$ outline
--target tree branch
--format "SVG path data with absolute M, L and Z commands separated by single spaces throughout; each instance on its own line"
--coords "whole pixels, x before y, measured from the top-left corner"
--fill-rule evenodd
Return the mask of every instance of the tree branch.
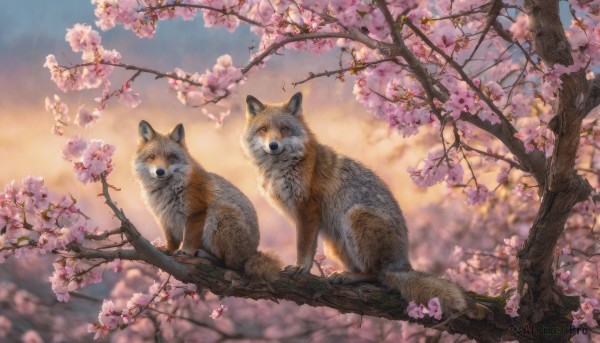
M 400 63 L 394 58 L 387 58 L 371 62 L 367 62 L 360 65 L 344 68 L 342 68 L 330 71 L 325 70 L 324 72 L 316 73 L 309 73 L 308 77 L 299 81 L 291 83 L 294 86 L 298 86 L 296 85 L 302 84 L 316 78 L 325 77 L 329 77 L 333 75 L 337 75 L 342 74 L 349 71 L 359 71 L 365 69 L 370 66 L 376 65 L 385 62 L 393 62 Z
M 584 117 L 590 114 L 591 111 L 600 104 L 600 79 L 596 78 L 588 81 L 587 84 L 587 89 L 583 104 L 582 114 Z
M 137 251 L 133 249 L 126 249 L 128 250 L 119 249 L 108 251 L 93 249 L 71 244 L 68 246 L 68 250 L 76 253 L 68 257 L 91 259 L 103 259 L 107 261 L 111 261 L 116 259 L 129 260 L 139 260 L 140 257 Z
M 514 338 L 508 329 L 511 319 L 504 313 L 505 297 L 491 298 L 472 293 L 467 295 L 470 299 L 491 308 L 487 318 L 482 320 L 471 319 L 467 314 L 459 314 L 442 323 L 431 320 L 416 320 L 408 316 L 405 310 L 408 304 L 400 295 L 392 293 L 375 284 L 342 285 L 332 284 L 325 278 L 309 275 L 292 277 L 281 272 L 278 279 L 271 282 L 247 280 L 234 271 L 215 266 L 199 258 L 175 257 L 179 262 L 187 265 L 190 274 L 180 281 L 195 283 L 199 288 L 205 288 L 218 295 L 254 299 L 264 299 L 274 301 L 287 300 L 316 307 L 329 307 L 344 313 L 353 313 L 389 319 L 416 322 L 425 326 L 452 333 L 460 333 L 481 341 L 498 341 L 502 338 Z
M 143 8 L 146 10 L 152 11 L 164 9 L 171 9 L 177 7 L 200 9 L 216 12 L 220 13 L 226 16 L 232 15 L 236 17 L 242 21 L 248 24 L 260 27 L 265 27 L 261 23 L 244 16 L 236 12 L 231 9 L 230 10 L 220 9 L 204 5 L 194 4 L 174 3 L 170 4 L 155 6 L 150 6 Z
M 294 36 L 291 36 L 281 41 L 272 44 L 268 47 L 264 49 L 261 53 L 255 56 L 245 67 L 241 68 L 242 74 L 247 74 L 251 69 L 253 67 L 261 63 L 268 56 L 274 53 L 279 49 L 290 43 L 295 42 L 307 40 L 321 39 L 334 38 L 342 38 L 356 40 L 351 34 L 344 32 L 312 32 L 310 33 L 302 34 Z
M 100 64 L 110 66 L 122 68 L 126 70 L 133 70 L 144 73 L 154 75 L 155 79 L 166 78 L 187 82 L 191 85 L 201 87 L 202 84 L 191 80 L 188 78 L 178 77 L 175 73 L 171 72 L 163 72 L 148 68 L 139 66 L 122 63 L 117 63 L 102 61 L 98 62 L 91 62 L 79 64 L 72 66 L 58 66 L 61 68 L 68 70 L 81 67 L 92 66 Z
M 573 169 L 577 152 L 584 104 L 581 98 L 585 92 L 587 83 L 583 69 L 572 73 L 561 75 L 562 84 L 554 108 L 558 122 L 556 130 L 556 140 L 548 180 L 548 189 L 552 191 L 564 191 L 569 188 L 573 178 Z M 534 45 L 537 52 L 545 64 L 551 67 L 557 64 L 568 66 L 573 64 L 573 58 L 571 54 L 571 48 L 560 21 L 558 1 L 547 1 L 527 0 L 525 4 L 525 10 L 529 18 L 531 34 L 535 37 Z
M 513 160 L 503 156 L 489 152 L 478 149 L 461 142 L 461 146 L 466 150 L 475 152 L 481 155 L 487 156 L 495 159 L 503 161 L 510 165 L 512 167 L 523 171 L 523 167 L 519 164 Z

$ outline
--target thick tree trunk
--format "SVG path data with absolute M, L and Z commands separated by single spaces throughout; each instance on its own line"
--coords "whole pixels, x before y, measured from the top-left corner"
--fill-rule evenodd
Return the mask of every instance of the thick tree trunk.
M 583 69 L 560 76 L 562 83 L 554 105 L 555 116 L 551 126 L 555 134 L 555 144 L 553 154 L 548 166 L 547 178 L 542 186 L 542 202 L 535 221 L 523 246 L 518 254 L 520 270 L 519 290 L 522 294 L 520 313 L 520 323 L 530 328 L 537 327 L 557 330 L 560 334 L 549 336 L 535 333 L 521 337 L 518 341 L 555 341 L 559 342 L 566 341 L 575 333 L 570 328 L 571 321 L 558 315 L 570 309 L 575 310 L 579 304 L 564 296 L 556 285 L 553 264 L 556 245 L 573 206 L 588 197 L 592 188 L 586 180 L 576 175 L 574 168 L 579 141 L 582 120 L 588 109 L 584 100 L 586 95 L 590 93 Z M 536 51 L 546 65 L 550 67 L 558 64 L 568 66 L 573 64 L 570 45 L 565 35 L 559 15 L 558 1 L 534 0 L 525 0 L 525 7 L 528 17 Z

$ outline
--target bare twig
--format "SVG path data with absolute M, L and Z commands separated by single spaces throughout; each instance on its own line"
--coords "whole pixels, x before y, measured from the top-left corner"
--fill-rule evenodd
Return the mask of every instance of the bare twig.
M 503 156 L 489 152 L 484 151 L 470 146 L 466 144 L 461 142 L 461 144 L 462 148 L 468 151 L 472 151 L 480 154 L 486 156 L 499 160 L 503 161 L 507 163 L 512 167 L 521 170 L 523 170 L 523 168 L 520 164 L 513 160 L 507 158 Z
M 155 75 L 155 79 L 166 78 L 187 82 L 191 85 L 201 87 L 202 83 L 195 82 L 186 77 L 178 77 L 175 73 L 171 72 L 163 72 L 148 68 L 139 66 L 122 63 L 116 63 L 100 60 L 102 61 L 83 63 L 70 66 L 60 66 L 58 67 L 67 70 L 76 69 L 81 67 L 94 66 L 99 64 L 121 68 L 127 70 L 133 70 L 144 73 L 148 74 Z M 134 75 L 137 77 L 138 74 Z
M 293 86 L 298 86 L 296 85 L 302 84 L 313 79 L 323 77 L 329 77 L 333 75 L 337 75 L 342 74 L 349 71 L 359 71 L 367 68 L 367 67 L 390 61 L 397 62 L 396 58 L 387 58 L 371 62 L 367 62 L 360 65 L 344 68 L 342 68 L 330 71 L 325 70 L 324 72 L 316 73 L 309 73 L 308 77 L 302 80 L 292 83 Z

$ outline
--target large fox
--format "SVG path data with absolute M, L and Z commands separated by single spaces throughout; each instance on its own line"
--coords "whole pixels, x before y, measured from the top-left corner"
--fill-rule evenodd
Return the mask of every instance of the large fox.
M 183 125 L 179 124 L 167 135 L 157 133 L 148 122 L 142 120 L 139 125 L 139 144 L 133 163 L 134 171 L 141 186 L 144 200 L 151 210 L 162 228 L 166 243 L 166 251 L 201 256 L 214 262 L 220 262 L 230 269 L 241 271 L 251 277 L 273 279 L 279 271 L 281 264 L 276 256 L 268 253 L 258 252 L 259 236 L 258 222 L 255 209 L 247 197 L 227 180 L 215 174 L 205 171 L 201 166 L 190 154 L 186 146 Z
M 329 276 L 332 283 L 349 284 L 378 281 L 399 292 L 405 298 L 425 305 L 432 297 L 438 297 L 444 311 L 457 312 L 467 308 L 467 301 L 463 289 L 451 282 L 412 269 L 408 256 L 408 246 L 407 227 L 401 209 L 386 185 L 374 172 L 352 159 L 337 153 L 329 147 L 319 143 L 307 125 L 302 114 L 302 93 L 295 93 L 288 102 L 280 104 L 265 104 L 252 96 L 247 96 L 246 124 L 241 136 L 242 147 L 259 171 L 259 188 L 269 201 L 296 225 L 297 249 L 296 265 L 287 267 L 286 272 L 294 274 L 307 274 L 311 269 L 317 246 L 318 234 L 322 236 L 326 250 L 342 264 L 345 271 L 335 272 Z

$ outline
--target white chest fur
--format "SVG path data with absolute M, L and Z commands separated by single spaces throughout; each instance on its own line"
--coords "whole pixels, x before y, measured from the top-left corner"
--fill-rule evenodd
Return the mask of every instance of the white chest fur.
M 300 173 L 299 168 L 294 166 L 285 168 L 277 168 L 269 171 L 259 176 L 259 183 L 261 192 L 274 204 L 281 209 L 284 213 L 293 217 L 296 212 L 296 207 L 300 201 L 305 198 L 308 193 L 308 186 L 305 180 L 305 176 Z
M 178 245 L 183 239 L 183 233 L 187 220 L 187 213 L 184 199 L 187 182 L 181 178 L 174 177 L 163 181 L 157 180 L 144 189 L 144 198 L 165 231 L 170 233 Z

